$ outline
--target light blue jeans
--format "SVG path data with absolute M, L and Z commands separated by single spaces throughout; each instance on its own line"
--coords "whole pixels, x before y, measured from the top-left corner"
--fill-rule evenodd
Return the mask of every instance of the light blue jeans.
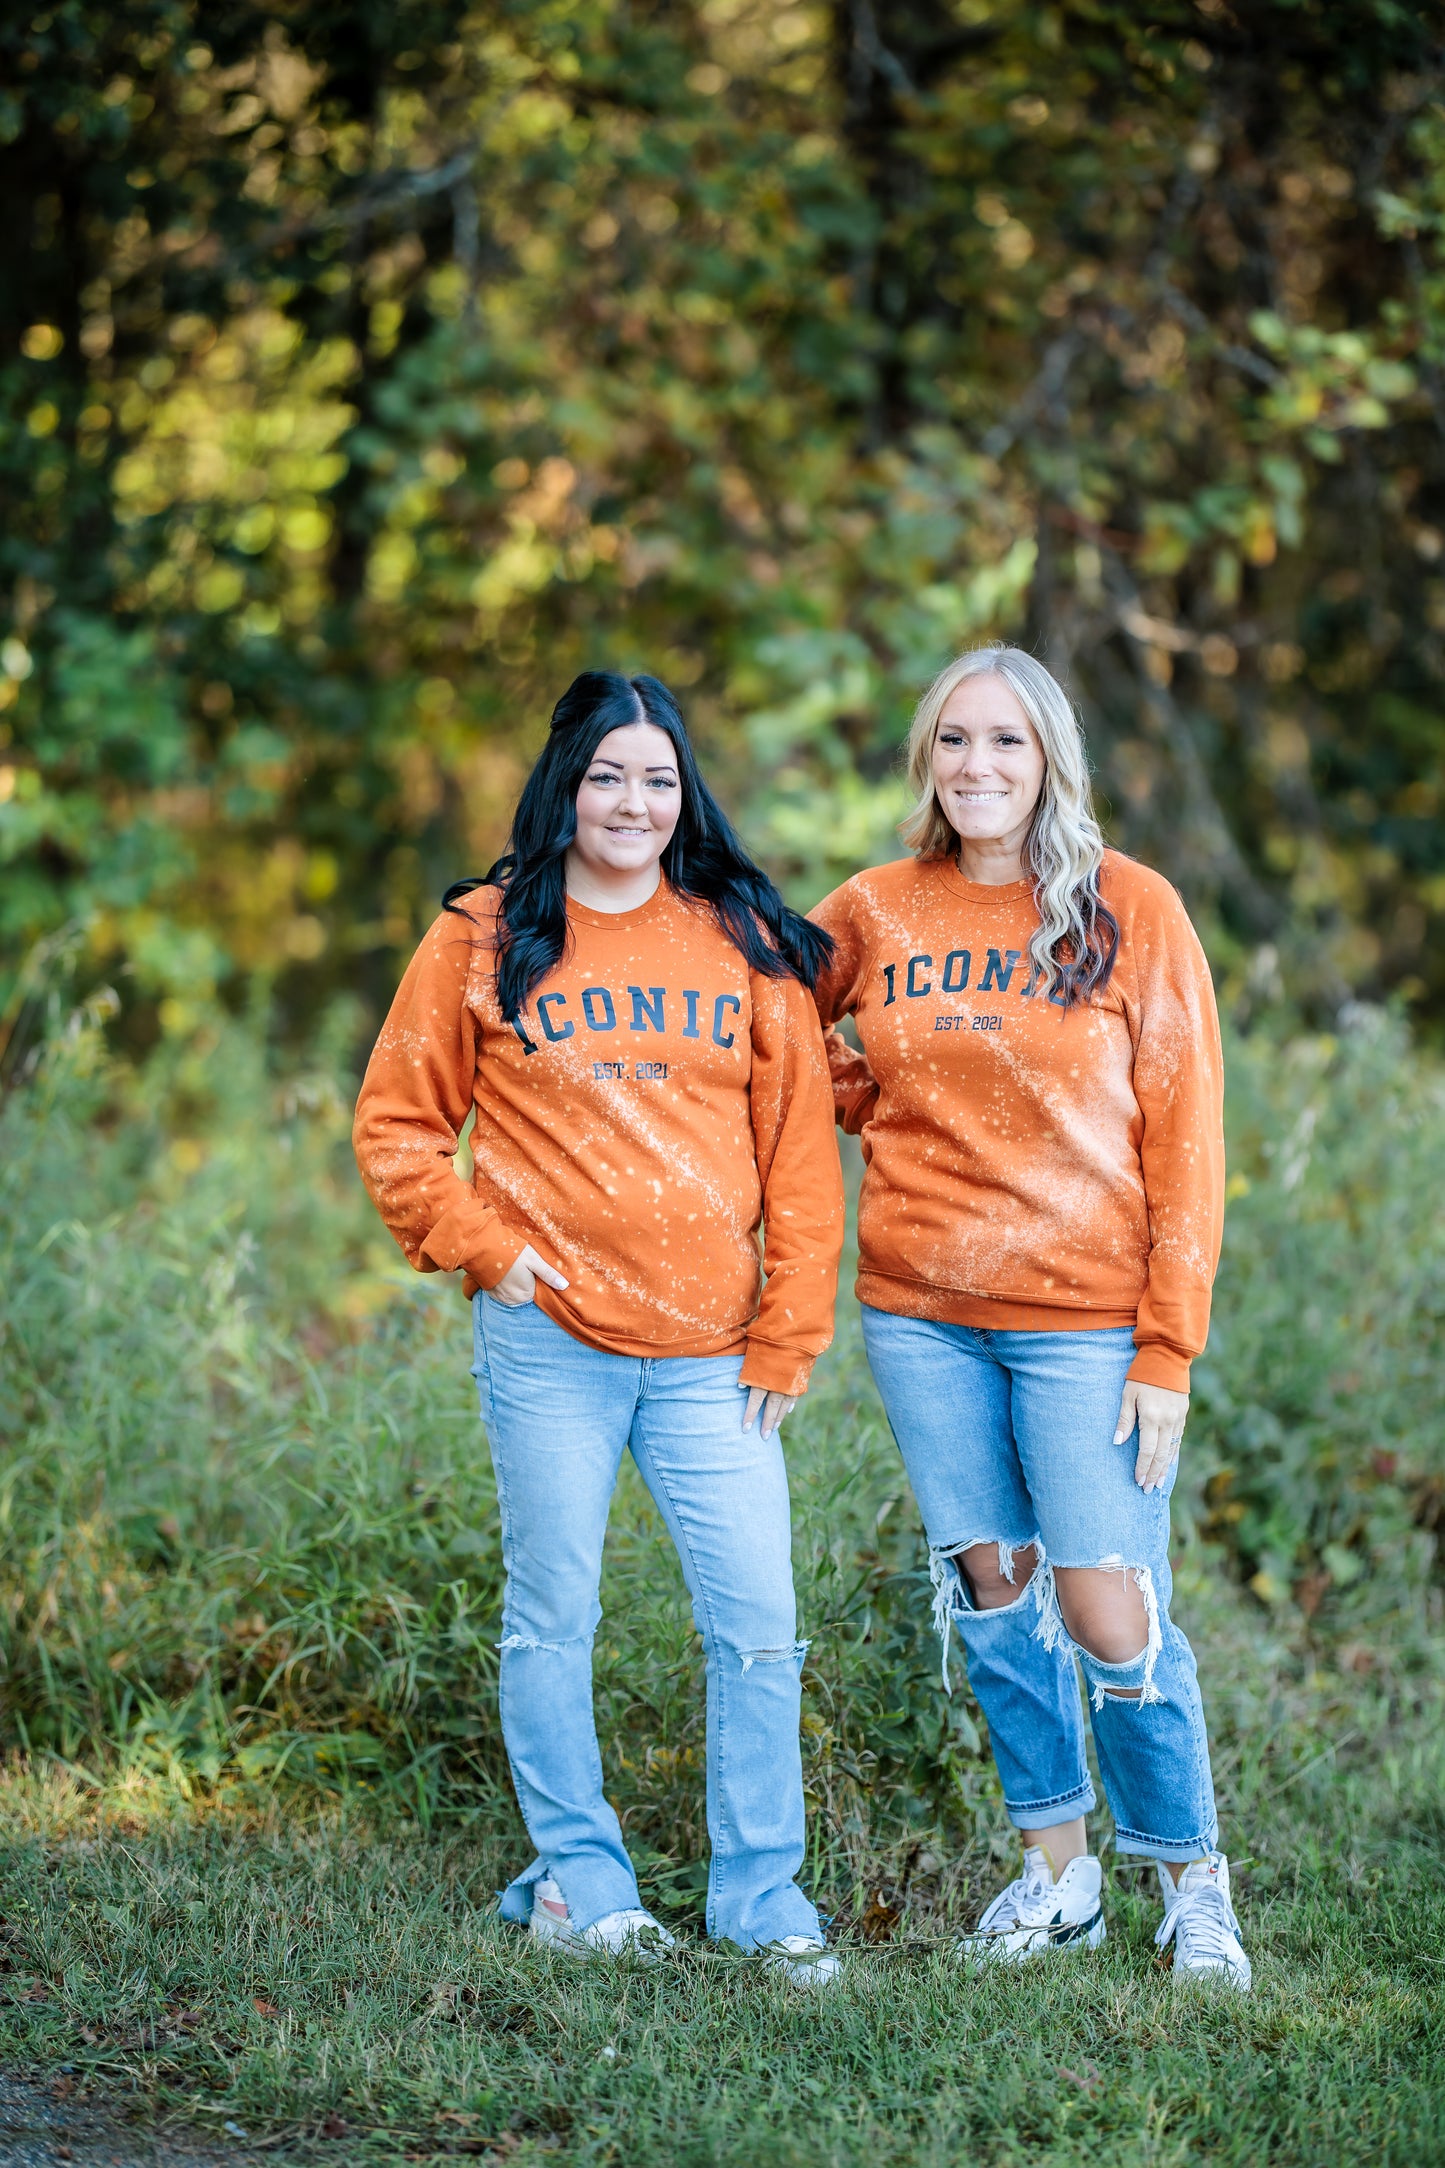
M 1196 1858 L 1215 1848 L 1217 1827 L 1206 1730 L 1192 1651 L 1170 1617 L 1169 1496 L 1174 1480 L 1148 1495 L 1134 1482 L 1135 1443 L 1113 1444 L 1122 1391 L 1135 1350 L 1129 1330 L 1013 1331 L 969 1328 L 863 1308 L 867 1355 L 925 1522 L 947 1684 L 948 1633 L 956 1627 L 966 1648 L 969 1682 L 985 1714 L 1010 1818 L 1021 1829 L 1047 1828 L 1084 1814 L 1097 1803 L 1088 1772 L 1075 1657 L 1091 1690 L 1091 1724 L 1119 1851 L 1173 1862 Z M 1136 1660 L 1105 1664 L 1069 1638 L 1053 1584 L 1054 1566 L 1127 1569 L 1143 1597 L 1148 1642 Z M 997 1545 L 1001 1576 L 1012 1581 L 1014 1554 L 1033 1545 L 1040 1563 L 1014 1602 L 995 1610 L 976 1610 L 953 1555 L 982 1543 Z
M 792 1934 L 819 1935 L 818 1913 L 796 1884 L 805 1838 L 799 1733 L 801 1664 L 807 1646 L 796 1639 L 788 1486 L 779 1436 L 742 1431 L 741 1357 L 635 1359 L 598 1350 L 572 1337 L 532 1304 L 514 1309 L 481 1292 L 474 1299 L 474 1369 L 496 1474 L 506 1575 L 500 1669 L 501 1726 L 521 1810 L 538 1857 L 503 1895 L 502 1915 L 525 1922 L 534 1880 L 555 1876 L 578 1928 L 641 1901 L 617 1817 L 604 1796 L 592 1701 L 592 1643 L 600 1619 L 599 1580 L 610 1503 L 624 1450 L 629 1448 L 678 1550 L 706 1656 L 707 1819 L 712 1849 L 706 1921 L 711 1935 L 749 1949 Z

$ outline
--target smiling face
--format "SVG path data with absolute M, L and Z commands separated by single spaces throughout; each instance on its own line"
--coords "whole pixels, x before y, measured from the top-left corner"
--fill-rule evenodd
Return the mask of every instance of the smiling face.
M 999 881 L 1022 877 L 1022 850 L 1044 782 L 1046 763 L 1041 743 L 1018 698 L 999 674 L 988 672 L 963 680 L 950 695 L 939 718 L 932 754 L 932 772 L 938 802 L 959 839 L 961 868 L 969 878 Z
M 681 816 L 681 791 L 676 755 L 670 737 L 654 724 L 642 722 L 613 729 L 598 743 L 576 798 L 577 831 L 568 853 L 569 887 L 575 872 L 590 886 L 612 894 L 657 881 L 656 868 Z

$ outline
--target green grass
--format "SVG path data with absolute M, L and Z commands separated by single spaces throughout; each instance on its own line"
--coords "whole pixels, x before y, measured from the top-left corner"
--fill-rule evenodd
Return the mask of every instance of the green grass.
M 844 1305 L 838 1345 L 789 1430 L 804 1631 L 810 1884 L 849 1954 L 845 1985 L 806 2003 L 702 1941 L 702 1666 L 674 1559 L 642 1486 L 625 1471 L 609 1541 L 596 1687 L 609 1781 L 651 1901 L 683 1934 L 680 1957 L 655 1975 L 549 1959 L 500 1927 L 492 1894 L 526 1857 L 493 1714 L 500 1574 L 494 1501 L 469 1378 L 466 1315 L 453 1290 L 406 1279 L 368 1217 L 344 1158 L 344 1108 L 326 1073 L 276 1078 L 244 1032 L 166 1053 L 142 1079 L 113 1069 L 83 1031 L 0 1113 L 0 1745 L 0 2062 L 47 2067 L 331 2161 L 443 2157 L 623 2164 L 994 2164 L 1444 2162 L 1445 1698 L 1439 1567 L 1445 1131 L 1438 1072 L 1381 1028 L 1346 1041 L 1233 1048 L 1232 1164 L 1250 1183 L 1232 1209 L 1215 1342 L 1202 1373 L 1181 1492 L 1177 1611 L 1200 1651 L 1223 1819 L 1258 1984 L 1248 2002 L 1175 1994 L 1154 1961 L 1152 1872 L 1113 1857 L 1100 1815 L 1112 1938 L 1104 1950 L 1043 1974 L 969 1981 L 949 1959 L 949 1941 L 1015 1859 L 975 1704 L 939 1692 L 918 1526 Z
M 1153 1961 L 1151 1876 L 1109 1857 L 1111 1939 L 1102 1952 L 1026 1977 L 967 1980 L 948 1956 L 949 1930 L 997 1870 L 1007 1839 L 992 1812 L 958 1853 L 922 1855 L 908 1889 L 886 1883 L 890 1941 L 870 1944 L 851 1928 L 847 1982 L 822 2004 L 803 2001 L 701 1942 L 694 1905 L 657 1899 L 686 1933 L 683 1955 L 659 1973 L 575 1965 L 533 1950 L 494 1919 L 490 1895 L 523 1848 L 514 1824 L 435 1832 L 358 1806 L 226 1801 L 187 1805 L 164 1778 L 135 1774 L 100 1791 L 53 1767 L 17 1768 L 0 1788 L 0 1905 L 8 1928 L 0 2059 L 57 2062 L 217 2126 L 228 2120 L 330 2158 L 390 2160 L 501 2140 L 498 2158 L 576 2162 L 842 2164 L 1135 2162 L 1424 2163 L 1445 2159 L 1445 2033 L 1440 1996 L 1445 1940 L 1445 1767 L 1438 1691 L 1406 1700 L 1372 1674 L 1311 1667 L 1209 1582 L 1186 1576 L 1181 1610 L 1200 1640 L 1221 1749 L 1221 1788 L 1258 1986 L 1248 2001 L 1175 1992 Z

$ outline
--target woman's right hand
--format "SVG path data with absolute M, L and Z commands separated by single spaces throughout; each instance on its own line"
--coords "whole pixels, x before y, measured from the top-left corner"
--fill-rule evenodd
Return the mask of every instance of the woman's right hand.
M 563 1275 L 543 1260 L 531 1245 L 527 1244 L 502 1277 L 488 1292 L 505 1307 L 522 1307 L 534 1302 L 537 1279 L 560 1293 L 568 1287 L 569 1282 Z

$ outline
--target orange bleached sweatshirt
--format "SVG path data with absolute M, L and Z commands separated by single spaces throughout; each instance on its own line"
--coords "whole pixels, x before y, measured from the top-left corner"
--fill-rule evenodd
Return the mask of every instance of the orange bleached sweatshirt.
M 1160 875 L 1112 850 L 1105 854 L 1100 889 L 1120 922 L 1119 954 L 1107 990 L 1070 1011 L 1035 989 L 1026 947 L 1039 922 L 1029 881 L 996 888 L 967 882 L 954 859 L 900 861 L 854 876 L 811 914 L 838 945 L 816 995 L 825 1028 L 853 1015 L 863 1055 L 828 1030 L 838 1122 L 862 1138 L 867 1164 L 859 1206 L 859 1299 L 882 1310 L 978 1327 L 1044 1330 L 1131 1326 L 1137 1346 L 1130 1377 L 1187 1392 L 1191 1359 L 1204 1348 L 1223 1214 L 1222 1057 L 1209 966 L 1177 894 Z
M 519 1030 L 503 1020 L 496 998 L 492 941 L 498 892 L 479 888 L 433 923 L 404 977 L 366 1072 L 353 1126 L 356 1158 L 373 1200 L 410 1261 L 422 1271 L 463 1269 L 467 1294 L 495 1285 L 528 1242 L 570 1281 L 564 1293 L 537 1283 L 537 1305 L 579 1340 L 633 1357 L 744 1354 L 743 1382 L 790 1394 L 805 1390 L 813 1359 L 829 1344 L 843 1226 L 842 1193 L 826 1057 L 814 1005 L 801 983 L 756 974 L 706 910 L 663 884 L 645 906 L 608 915 L 568 902 L 569 950 L 525 1006 Z M 451 1163 L 472 1110 L 473 1180 L 460 1180 Z

